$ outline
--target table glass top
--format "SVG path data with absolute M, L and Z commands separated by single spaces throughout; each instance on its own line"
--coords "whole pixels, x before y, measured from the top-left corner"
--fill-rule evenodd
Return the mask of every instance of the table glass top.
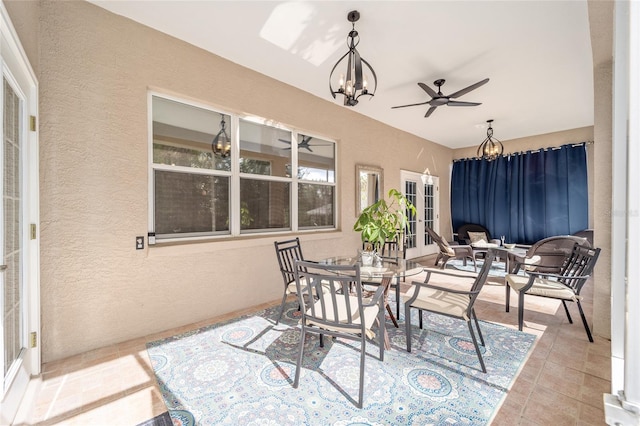
M 396 259 L 382 258 L 379 264 L 374 263 L 375 266 L 363 266 L 358 255 L 352 256 L 337 256 L 323 259 L 318 262 L 327 265 L 353 265 L 357 264 L 361 265 L 361 275 L 367 277 L 381 277 L 389 274 L 400 277 L 420 274 L 423 270 L 423 266 L 419 263 L 412 260 L 402 259 Z

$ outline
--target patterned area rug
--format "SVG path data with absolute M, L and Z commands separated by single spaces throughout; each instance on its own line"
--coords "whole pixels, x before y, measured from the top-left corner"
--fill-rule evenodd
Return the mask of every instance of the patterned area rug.
M 480 321 L 487 347 L 481 348 L 488 372 L 482 372 L 465 322 L 441 316 L 425 314 L 424 330 L 417 328 L 417 317 L 412 319 L 413 351 L 407 353 L 403 321 L 397 330 L 389 320 L 387 325 L 392 347 L 385 352 L 384 362 L 379 362 L 377 344 L 367 343 L 363 409 L 357 409 L 353 402 L 357 400 L 359 369 L 359 343 L 326 338 L 324 348 L 320 348 L 318 338 L 313 336 L 306 338 L 303 368 L 298 389 L 292 387 L 295 372 L 300 330 L 297 326 L 300 316 L 296 302 L 288 304 L 280 324 L 275 325 L 278 307 L 272 308 L 148 344 L 148 352 L 165 402 L 175 425 L 396 425 L 488 425 L 534 345 L 535 336 L 498 325 Z
M 467 263 L 465 266 L 463 260 L 453 259 L 448 261 L 446 265 L 448 269 L 454 269 L 469 272 L 474 272 L 474 266 L 471 261 L 467 261 Z M 494 261 L 491 265 L 489 272 L 490 276 L 500 277 L 504 277 L 506 275 L 505 268 L 505 263 L 503 262 Z M 482 268 L 483 260 L 476 260 L 478 272 Z

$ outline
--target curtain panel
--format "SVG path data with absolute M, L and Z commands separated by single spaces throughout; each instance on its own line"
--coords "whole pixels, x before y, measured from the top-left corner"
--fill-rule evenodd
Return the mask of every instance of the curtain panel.
M 489 161 L 482 159 L 467 159 L 455 161 L 453 165 L 451 188 L 451 203 L 452 223 L 454 231 L 463 224 L 473 223 L 485 226 L 494 238 L 504 236 L 507 242 L 530 244 L 550 236 L 574 233 L 588 228 L 588 191 L 586 144 L 569 144 L 556 148 L 512 154 Z

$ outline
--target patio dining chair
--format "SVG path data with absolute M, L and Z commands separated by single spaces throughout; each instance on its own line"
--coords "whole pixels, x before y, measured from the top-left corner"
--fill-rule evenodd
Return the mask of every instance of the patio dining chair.
M 435 261 L 435 267 L 441 262 L 441 269 L 445 268 L 447 262 L 452 259 L 456 259 L 463 260 L 465 267 L 467 260 L 472 260 L 474 267 L 474 271 L 477 271 L 477 266 L 473 248 L 469 245 L 451 245 L 432 229 L 426 226 L 425 228 L 427 232 L 439 248 L 439 252 Z
M 539 271 L 528 271 L 526 276 L 511 274 L 506 275 L 506 312 L 509 312 L 509 303 L 511 288 L 518 294 L 518 327 L 521 332 L 523 328 L 524 300 L 525 295 L 530 295 L 557 299 L 561 301 L 568 319 L 569 323 L 573 323 L 566 302 L 575 302 L 578 307 L 586 333 L 590 342 L 594 341 L 582 307 L 580 292 L 591 275 L 600 252 L 600 248 L 591 248 L 588 244 L 582 245 L 575 241 L 571 253 L 561 267 L 558 273 Z
M 287 298 L 289 295 L 297 293 L 295 266 L 295 260 L 304 260 L 299 238 L 297 237 L 294 239 L 279 241 L 275 241 L 274 244 L 280 270 L 282 275 L 284 286 L 284 291 L 281 303 L 278 317 L 276 321 L 276 325 L 279 323 L 285 307 Z
M 379 285 L 374 295 L 364 300 L 359 265 L 328 265 L 296 260 L 295 264 L 297 292 L 302 311 L 300 344 L 293 387 L 298 388 L 304 354 L 304 344 L 307 333 L 319 334 L 321 348 L 323 344 L 323 336 L 328 335 L 353 340 L 360 342 L 359 391 L 357 407 L 362 409 L 366 351 L 366 338 L 374 339 L 373 325 L 377 322 L 377 337 L 379 349 L 379 360 L 384 361 L 384 292 L 391 281 L 385 280 L 383 285 Z M 320 295 L 316 300 L 313 295 Z
M 451 273 L 443 271 L 428 269 L 424 270 L 427 274 L 424 282 L 415 282 L 406 294 L 407 300 L 405 304 L 405 318 L 407 351 L 411 352 L 412 337 L 411 320 L 410 312 L 411 308 L 418 309 L 419 313 L 419 325 L 422 329 L 422 316 L 424 311 L 459 319 L 466 321 L 471 337 L 482 371 L 486 373 L 485 365 L 471 321 L 474 320 L 481 346 L 485 345 L 478 320 L 474 310 L 474 304 L 487 279 L 489 271 L 495 255 L 494 248 L 489 248 L 486 254 L 484 264 L 478 274 Z M 461 282 L 465 280 L 472 283 L 469 290 L 459 290 L 435 285 L 429 282 L 434 275 L 439 275 L 449 277 Z

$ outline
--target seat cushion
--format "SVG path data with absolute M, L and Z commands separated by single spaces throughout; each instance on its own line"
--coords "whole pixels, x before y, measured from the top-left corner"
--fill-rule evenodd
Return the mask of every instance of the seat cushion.
M 375 335 L 371 329 L 373 324 L 376 320 L 379 309 L 378 305 L 364 307 L 364 318 L 365 332 L 369 338 L 373 338 Z M 358 298 L 354 296 L 349 296 L 348 299 L 352 316 L 352 322 L 355 324 L 361 324 L 362 319 L 359 315 L 358 304 Z M 342 323 L 347 323 L 347 306 L 345 302 L 345 298 L 340 296 L 337 300 L 338 317 Z M 307 324 L 334 331 L 349 333 L 354 333 L 353 329 L 341 327 L 337 324 L 334 327 L 323 324 L 314 323 L 313 319 L 309 318 Z M 327 311 L 326 316 L 328 320 L 335 321 L 336 317 L 331 299 L 331 294 L 326 294 L 322 297 L 325 299 Z M 321 300 L 317 300 L 314 304 L 316 312 L 320 313 L 322 308 Z M 311 307 L 307 311 L 307 315 L 312 316 Z
M 581 299 L 581 296 L 576 295 L 572 289 L 559 282 L 552 280 L 535 277 L 533 286 L 525 292 L 528 294 L 546 297 L 576 301 Z M 511 288 L 517 292 L 520 293 L 524 287 L 528 284 L 529 280 L 528 276 L 508 274 L 506 277 L 506 281 Z
M 425 287 L 420 287 L 413 285 L 406 294 L 407 299 L 411 299 L 419 287 L 419 292 L 416 300 L 411 303 L 411 306 L 416 308 L 453 316 L 468 320 L 467 311 L 470 301 L 469 295 L 463 294 L 459 294 L 441 290 L 437 290 Z

